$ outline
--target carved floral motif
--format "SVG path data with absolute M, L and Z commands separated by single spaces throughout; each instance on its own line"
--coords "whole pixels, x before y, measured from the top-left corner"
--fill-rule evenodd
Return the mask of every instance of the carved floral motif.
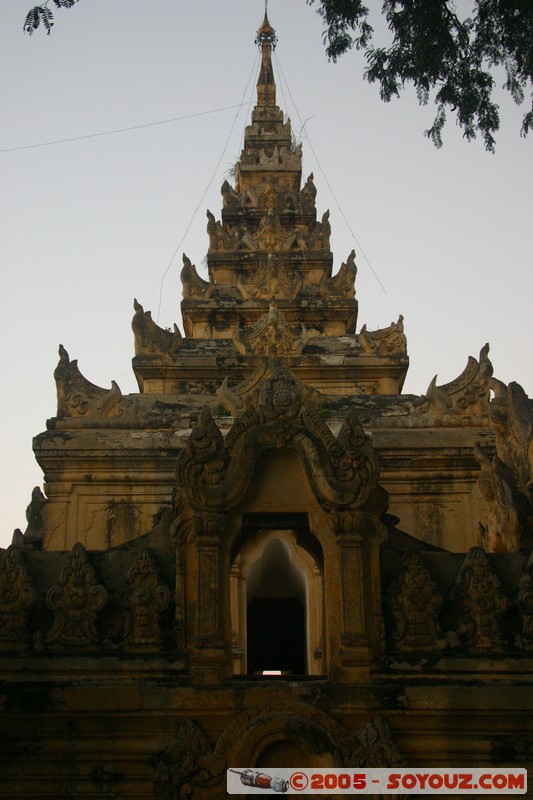
M 79 371 L 77 360 L 70 361 L 68 351 L 60 344 L 59 349 L 60 359 L 55 371 L 54 376 L 56 383 L 58 403 L 58 417 L 98 416 L 106 417 L 118 416 L 122 413 L 120 408 L 122 393 L 116 382 L 112 380 L 112 388 L 108 391 L 89 382 Z
M 26 626 L 29 611 L 35 601 L 36 597 L 31 579 L 28 575 L 22 554 L 16 547 L 10 546 L 4 553 L 0 554 L 0 649 L 8 649 L 13 645 L 26 642 L 27 638 Z
M 419 554 L 413 551 L 404 559 L 399 576 L 392 589 L 391 601 L 394 623 L 393 637 L 398 648 L 402 650 L 421 650 L 442 647 L 444 643 L 437 619 L 443 600 L 442 596 L 436 591 L 429 574 Z
M 147 549 L 143 548 L 140 553 L 136 563 L 128 572 L 128 585 L 125 591 L 125 597 L 127 604 L 125 615 L 124 644 L 138 646 L 155 645 L 161 642 L 161 634 L 159 622 L 160 615 L 168 608 L 170 601 L 170 593 L 168 588 L 160 583 L 154 565 Z
M 106 604 L 108 595 L 107 590 L 99 584 L 95 571 L 90 562 L 86 551 L 81 543 L 76 543 L 68 555 L 67 564 L 61 572 L 59 584 L 51 587 L 47 592 L 46 601 L 48 608 L 54 612 L 54 622 L 46 637 L 46 642 L 75 647 L 86 647 L 96 644 L 98 637 L 95 624 L 97 614 Z
M 368 331 L 365 324 L 362 328 L 359 335 L 359 342 L 364 352 L 369 355 L 373 355 L 386 356 L 394 354 L 406 355 L 407 351 L 407 340 L 404 333 L 403 316 L 400 315 L 397 323 L 392 322 L 390 326 L 386 328 L 373 331 Z
M 468 648 L 476 651 L 501 650 L 503 645 L 502 630 L 502 618 L 509 605 L 509 600 L 502 591 L 499 579 L 490 567 L 487 557 L 481 548 L 475 547 L 470 550 L 465 559 L 452 594 L 460 613 L 461 619 L 460 635 Z
M 135 343 L 135 353 L 137 356 L 148 355 L 172 355 L 181 347 L 182 341 L 181 333 L 175 323 L 173 332 L 165 330 L 159 327 L 152 319 L 150 310 L 145 312 L 142 306 L 134 299 L 134 304 L 135 314 L 132 321 L 132 328 L 134 333 Z

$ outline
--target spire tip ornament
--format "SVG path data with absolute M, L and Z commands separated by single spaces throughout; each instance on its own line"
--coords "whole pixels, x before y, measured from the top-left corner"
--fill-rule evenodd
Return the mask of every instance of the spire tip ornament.
M 273 50 L 274 50 L 278 41 L 275 30 L 271 25 L 268 18 L 267 7 L 265 2 L 265 13 L 263 21 L 257 32 L 255 44 L 261 47 L 266 44 L 269 44 Z

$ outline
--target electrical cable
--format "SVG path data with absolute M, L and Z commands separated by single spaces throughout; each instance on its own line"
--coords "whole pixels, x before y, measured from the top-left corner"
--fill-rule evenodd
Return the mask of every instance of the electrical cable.
M 0 149 L 0 153 L 10 152 L 54 145 L 105 136 L 166 124 L 229 110 L 236 108 L 240 109 L 245 104 L 241 102 L 240 104 L 233 105 L 168 119 L 132 126 L 73 137 L 38 143 L 8 148 Z
M 237 107 L 237 111 L 234 118 L 225 144 L 222 152 L 218 160 L 212 175 L 200 198 L 199 202 L 194 210 L 188 225 L 179 243 L 176 247 L 166 269 L 163 274 L 159 282 L 160 289 L 157 316 L 156 318 L 158 323 L 161 308 L 163 285 L 164 280 L 170 269 L 177 253 L 181 248 L 186 237 L 191 227 L 199 208 L 217 173 L 218 169 L 227 149 L 241 109 L 245 105 L 244 101 L 250 82 L 255 71 L 258 54 L 256 54 L 251 71 L 246 84 L 240 103 Z M 156 283 L 149 293 L 149 297 L 157 285 Z
M 306 122 L 303 122 L 291 92 L 286 78 L 278 58 L 276 54 L 274 54 L 277 66 L 285 84 L 293 106 L 300 121 L 302 132 L 305 136 L 321 173 L 331 193 L 337 207 L 361 254 L 365 260 L 378 283 L 391 304 L 397 313 L 399 313 L 397 308 L 365 253 L 354 232 L 347 218 L 323 169 L 305 127 Z

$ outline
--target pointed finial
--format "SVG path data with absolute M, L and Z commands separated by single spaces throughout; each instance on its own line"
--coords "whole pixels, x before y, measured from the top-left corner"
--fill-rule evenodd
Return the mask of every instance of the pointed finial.
M 276 47 L 277 39 L 275 31 L 269 23 L 265 2 L 265 14 L 263 22 L 257 32 L 255 43 L 261 48 L 261 66 L 259 74 L 257 86 L 258 98 L 258 106 L 267 107 L 271 108 L 276 106 L 276 89 L 272 67 L 272 51 Z
M 261 47 L 265 44 L 270 45 L 272 49 L 275 49 L 278 40 L 277 39 L 275 29 L 272 28 L 268 19 L 267 8 L 267 2 L 265 2 L 265 13 L 263 23 L 257 31 L 255 42 L 256 44 Z

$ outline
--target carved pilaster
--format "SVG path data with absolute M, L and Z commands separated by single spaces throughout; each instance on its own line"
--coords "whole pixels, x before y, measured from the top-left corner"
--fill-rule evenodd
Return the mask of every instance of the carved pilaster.
M 359 647 L 368 645 L 368 638 L 364 631 L 364 596 L 362 552 L 363 538 L 360 532 L 360 521 L 357 513 L 347 511 L 337 514 L 334 518 L 334 524 L 340 556 L 341 594 L 342 633 L 341 638 L 343 644 L 352 647 Z
M 196 635 L 196 643 L 200 648 L 206 644 L 221 644 L 222 637 L 221 618 L 220 553 L 220 535 L 223 528 L 224 516 L 219 514 L 195 514 L 195 539 L 198 565 Z

